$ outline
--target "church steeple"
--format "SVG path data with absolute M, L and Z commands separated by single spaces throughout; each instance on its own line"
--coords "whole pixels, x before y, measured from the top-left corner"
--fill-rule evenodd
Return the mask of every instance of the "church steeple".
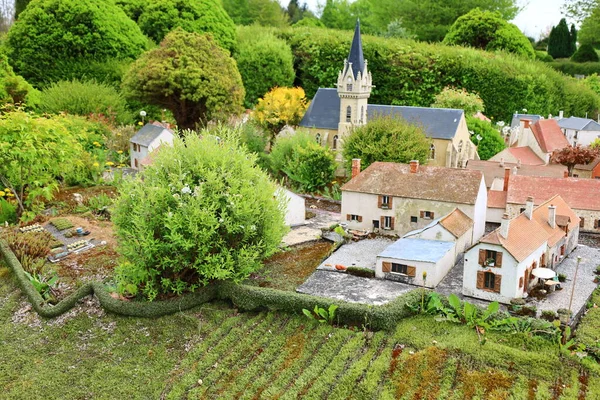
M 364 58 L 362 44 L 360 29 L 360 22 L 357 20 L 354 34 L 348 58 L 344 60 L 344 65 L 343 70 L 339 72 L 337 84 L 337 92 L 340 99 L 340 116 L 338 126 L 338 134 L 343 138 L 349 133 L 353 126 L 359 125 L 363 125 L 367 123 L 367 113 L 368 99 L 371 93 L 372 85 L 371 73 L 368 70 L 367 62 Z

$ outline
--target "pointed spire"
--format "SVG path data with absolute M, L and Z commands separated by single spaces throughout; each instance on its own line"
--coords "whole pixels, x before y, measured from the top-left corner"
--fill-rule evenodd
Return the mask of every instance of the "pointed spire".
M 363 53 L 361 37 L 360 28 L 360 22 L 361 21 L 357 20 L 353 39 L 350 51 L 348 58 L 348 62 L 352 63 L 352 67 L 354 78 L 356 79 L 359 72 L 364 73 L 365 62 Z

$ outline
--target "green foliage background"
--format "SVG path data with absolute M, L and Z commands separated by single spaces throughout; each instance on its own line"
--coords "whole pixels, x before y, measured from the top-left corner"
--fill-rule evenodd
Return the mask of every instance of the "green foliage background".
M 478 144 L 477 150 L 479 155 L 482 160 L 487 160 L 501 151 L 506 147 L 503 139 L 498 130 L 494 128 L 490 122 L 471 117 L 467 117 L 467 123 L 469 130 L 473 131 L 474 135 L 471 139 L 474 143 Z M 483 138 L 479 141 L 474 137 L 479 135 Z
M 600 97 L 573 79 L 564 76 L 543 63 L 505 54 L 492 54 L 478 50 L 415 42 L 409 40 L 377 38 L 363 35 L 363 48 L 375 86 L 369 101 L 373 104 L 388 104 L 422 106 L 426 107 L 433 103 L 435 95 L 447 86 L 462 87 L 469 91 L 478 93 L 486 105 L 484 113 L 495 120 L 508 120 L 515 111 L 525 108 L 533 113 L 557 115 L 559 110 L 564 110 L 567 115 L 585 116 L 586 112 L 593 118 L 600 106 Z M 297 79 L 295 85 L 303 86 L 308 98 L 312 97 L 319 87 L 334 87 L 344 60 L 348 55 L 352 34 L 348 32 L 334 31 L 303 27 L 283 30 L 278 32 L 291 46 L 295 59 Z
M 575 52 L 571 58 L 572 61 L 580 63 L 587 62 L 596 62 L 600 61 L 598 55 L 596 51 L 591 44 L 584 44 Z

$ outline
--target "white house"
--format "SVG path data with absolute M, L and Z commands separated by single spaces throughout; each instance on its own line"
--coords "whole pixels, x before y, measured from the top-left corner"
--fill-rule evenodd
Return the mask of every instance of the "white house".
M 424 228 L 441 215 L 447 215 L 457 208 L 473 220 L 472 242 L 476 241 L 483 235 L 485 228 L 487 193 L 483 175 L 480 171 L 454 168 L 427 166 L 419 166 L 418 161 L 412 161 L 410 165 L 386 162 L 375 162 L 359 174 L 360 165 L 353 165 L 353 178 L 342 187 L 342 201 L 341 208 L 342 218 L 346 220 L 349 228 L 358 230 L 377 231 L 400 236 L 416 229 Z M 361 160 L 354 160 L 354 164 L 359 164 Z
M 569 144 L 556 120 L 552 119 L 537 119 L 535 123 L 530 119 L 526 118 L 522 118 L 519 125 L 511 130 L 511 134 L 509 140 L 509 146 L 512 148 L 528 148 L 545 164 L 550 163 L 550 158 L 553 151 L 564 148 Z M 492 158 L 493 161 L 499 161 L 497 157 L 501 157 L 511 162 L 511 151 L 506 149 Z M 521 159 L 522 163 L 530 164 L 531 163 Z
M 511 299 L 524 297 L 529 289 L 537 282 L 530 272 L 539 266 L 552 268 L 576 247 L 579 230 L 579 218 L 560 196 L 555 196 L 534 209 L 534 199 L 529 197 L 524 211 L 511 221 L 506 213 L 499 228 L 485 236 L 475 245 L 466 252 L 464 258 L 463 291 L 464 295 L 507 304 Z
M 301 225 L 305 223 L 305 216 L 306 212 L 305 205 L 305 199 L 302 197 L 284 188 L 280 188 L 276 191 L 278 196 L 283 196 L 283 198 L 286 203 L 285 224 L 289 226 L 294 226 Z
M 594 120 L 586 118 L 570 117 L 561 119 L 557 122 L 569 143 L 573 146 L 579 145 L 584 146 L 589 146 L 592 142 L 600 137 L 600 124 Z
M 146 159 L 150 153 L 163 144 L 172 145 L 175 136 L 173 132 L 169 129 L 157 124 L 148 123 L 137 132 L 130 140 L 130 150 L 131 168 L 139 169 L 142 165 L 142 160 Z

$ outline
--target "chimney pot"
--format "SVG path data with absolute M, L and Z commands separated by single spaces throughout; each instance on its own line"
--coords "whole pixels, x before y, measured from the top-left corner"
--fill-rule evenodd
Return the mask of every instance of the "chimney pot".
M 517 160 L 517 164 L 516 166 L 517 168 L 521 168 L 521 159 L 519 159 Z
M 512 173 L 513 175 L 517 175 L 518 170 L 517 167 L 518 166 L 514 166 L 512 169 Z
M 419 166 L 419 161 L 417 160 L 411 160 L 410 163 L 410 173 L 417 173 Z
M 510 225 L 510 221 L 509 217 L 507 213 L 504 213 L 501 221 L 500 232 L 499 230 L 500 236 L 501 236 L 506 239 L 508 238 L 509 229 Z
M 534 206 L 534 201 L 532 196 L 529 196 L 527 199 L 526 203 L 525 212 L 526 217 L 530 220 L 532 219 L 533 210 Z
M 559 111 L 559 119 L 562 119 L 564 115 L 564 111 L 560 110 L 562 111 Z
M 504 167 L 505 165 L 503 156 L 500 160 L 500 164 L 499 165 L 500 167 Z
M 353 159 L 352 162 L 352 169 L 351 174 L 352 172 L 352 178 L 354 178 L 361 173 L 361 159 Z
M 530 126 L 531 122 L 532 121 L 528 119 L 524 119 L 520 121 L 524 122 L 523 123 L 523 128 L 528 129 Z
M 556 208 L 555 206 L 551 204 L 548 208 L 549 210 L 548 222 L 552 229 L 556 228 Z
M 564 178 L 568 178 L 568 171 L 564 171 L 564 175 L 563 173 Z
M 509 178 L 511 173 L 511 169 L 507 167 L 506 169 L 505 167 L 504 181 L 503 190 L 505 193 L 508 189 Z

